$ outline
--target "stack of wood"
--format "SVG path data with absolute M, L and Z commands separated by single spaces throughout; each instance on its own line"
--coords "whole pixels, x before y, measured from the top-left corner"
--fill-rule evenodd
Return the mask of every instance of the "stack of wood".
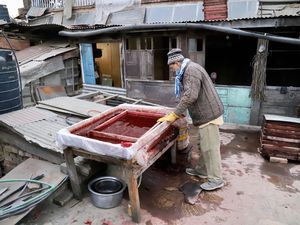
M 204 0 L 204 4 L 203 2 L 204 8 L 204 16 L 205 20 L 222 20 L 227 19 L 227 0 Z
M 274 115 L 264 115 L 264 118 L 262 126 L 261 141 L 261 155 L 268 157 L 275 157 L 282 158 L 290 160 L 295 160 L 300 161 L 300 118 L 287 117 Z

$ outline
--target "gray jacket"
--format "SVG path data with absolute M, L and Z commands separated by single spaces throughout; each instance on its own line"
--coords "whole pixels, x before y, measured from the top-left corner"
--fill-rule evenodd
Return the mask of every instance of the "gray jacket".
M 175 112 L 178 116 L 179 115 L 183 114 L 187 108 L 192 119 L 194 125 L 197 126 L 204 124 L 219 117 L 224 113 L 224 109 L 223 105 L 209 76 L 203 67 L 198 64 L 191 61 L 187 66 L 182 80 L 183 90 L 181 90 L 181 96 L 180 101 L 176 107 Z

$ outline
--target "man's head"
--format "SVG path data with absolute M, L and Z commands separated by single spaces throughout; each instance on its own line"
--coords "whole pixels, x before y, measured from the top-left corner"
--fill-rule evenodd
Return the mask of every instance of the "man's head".
M 175 71 L 179 69 L 183 60 L 184 60 L 184 56 L 182 54 L 182 50 L 178 48 L 174 49 L 172 49 L 172 50 L 168 52 L 167 57 L 168 55 L 168 62 L 167 62 L 169 66 L 172 71 Z

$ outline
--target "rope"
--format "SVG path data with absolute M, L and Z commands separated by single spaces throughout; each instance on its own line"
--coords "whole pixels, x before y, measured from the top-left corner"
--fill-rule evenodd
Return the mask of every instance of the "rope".
M 250 95 L 253 100 L 257 100 L 264 101 L 265 99 L 264 91 L 266 84 L 266 68 L 268 52 L 268 40 L 259 39 L 258 42 L 258 46 L 257 53 L 254 57 L 251 64 L 252 64 L 253 70 L 252 77 L 252 81 Z

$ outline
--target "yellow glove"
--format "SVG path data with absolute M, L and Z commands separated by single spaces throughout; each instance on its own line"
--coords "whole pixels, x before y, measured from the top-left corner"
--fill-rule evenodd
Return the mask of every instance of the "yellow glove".
M 158 119 L 157 122 L 162 122 L 166 121 L 171 123 L 175 121 L 175 120 L 179 118 L 180 117 L 173 112 L 170 113 L 165 116 Z

